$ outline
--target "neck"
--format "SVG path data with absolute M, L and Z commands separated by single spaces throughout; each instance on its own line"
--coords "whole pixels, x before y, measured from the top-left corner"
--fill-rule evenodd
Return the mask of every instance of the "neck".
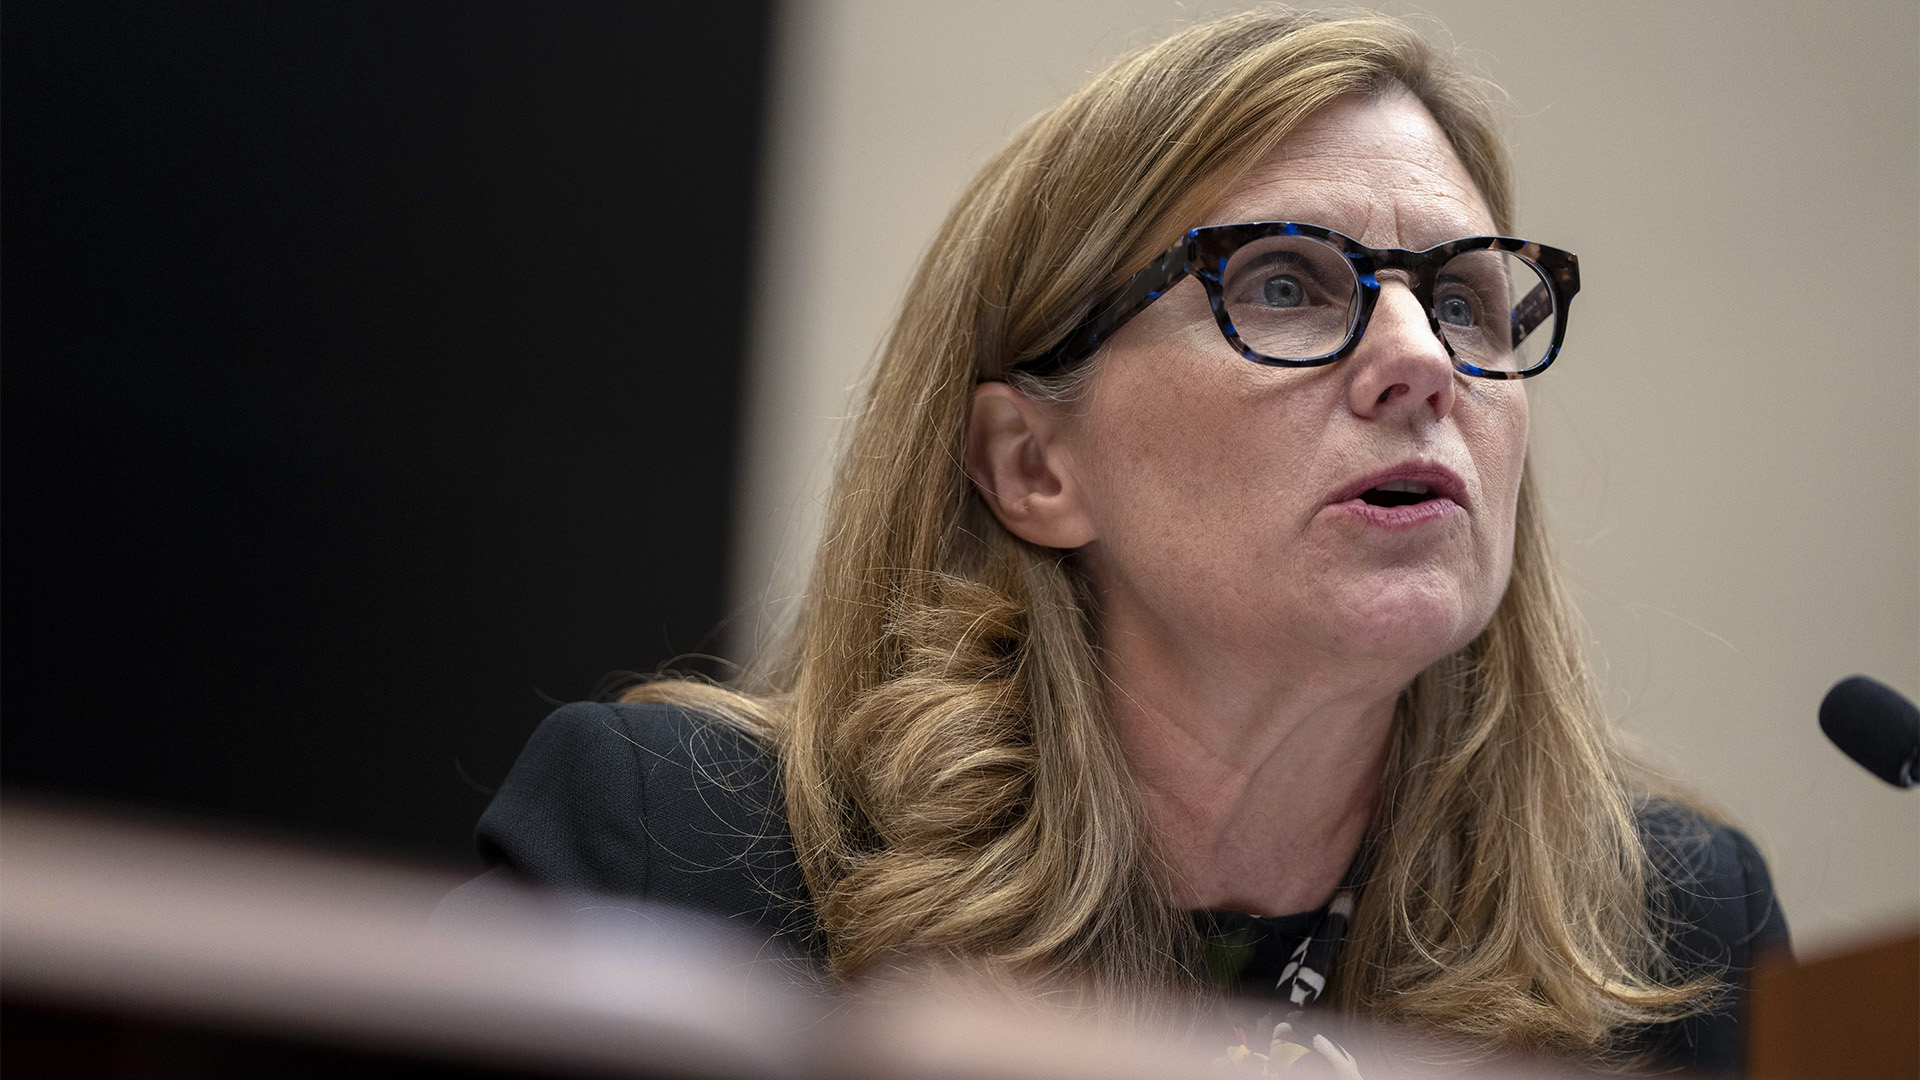
M 1274 673 L 1270 662 L 1259 678 L 1225 679 L 1218 658 L 1186 664 L 1155 650 L 1128 650 L 1122 637 L 1108 657 L 1110 715 L 1127 760 L 1141 786 L 1147 823 L 1173 876 L 1176 900 L 1188 908 L 1236 910 L 1258 915 L 1281 915 L 1314 909 L 1329 899 L 1357 852 L 1373 815 L 1395 703 L 1404 680 L 1358 682 L 1331 693 L 1322 672 Z

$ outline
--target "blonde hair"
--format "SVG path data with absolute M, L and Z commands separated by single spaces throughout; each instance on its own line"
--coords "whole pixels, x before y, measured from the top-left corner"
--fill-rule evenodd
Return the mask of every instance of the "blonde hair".
M 1487 91 L 1404 23 L 1371 14 L 1335 17 L 1272 8 L 1202 23 L 1124 58 L 1028 126 L 972 182 L 918 268 L 841 463 L 810 585 L 797 619 L 749 692 L 682 680 L 646 684 L 626 700 L 672 702 L 717 714 L 763 734 L 781 755 L 787 815 L 836 974 L 847 979 L 903 960 L 953 959 L 1040 986 L 1088 985 L 1111 1001 L 1192 983 L 1192 924 L 1172 903 L 1124 761 L 1105 719 L 1095 616 L 1071 555 L 1018 541 L 987 510 L 963 468 L 963 443 L 975 384 L 1005 378 L 1030 393 L 1070 398 L 1082 372 L 1043 381 L 1011 370 L 1061 339 L 1095 301 L 1162 249 L 1304 117 L 1342 95 L 1411 91 L 1445 131 L 1505 233 L 1513 222 L 1509 167 Z M 1635 801 L 1648 787 L 1601 719 L 1529 476 L 1521 481 L 1512 580 L 1489 626 L 1466 648 L 1429 668 L 1401 695 L 1374 830 L 1372 865 L 1331 992 L 1342 1007 L 1446 1034 L 1488 1052 L 1528 1048 L 1601 1055 L 1627 1031 L 1699 1008 L 1704 989 L 1664 972 L 1649 858 L 1635 824 Z

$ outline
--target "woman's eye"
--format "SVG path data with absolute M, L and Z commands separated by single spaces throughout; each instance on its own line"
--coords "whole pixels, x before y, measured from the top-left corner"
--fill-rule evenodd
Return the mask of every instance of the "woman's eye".
M 1268 307 L 1288 308 L 1302 306 L 1306 301 L 1306 290 L 1297 278 L 1285 275 L 1277 275 L 1264 280 L 1262 299 Z
M 1436 315 L 1441 323 L 1460 326 L 1471 326 L 1475 324 L 1473 305 L 1464 297 L 1455 296 L 1441 299 L 1436 306 Z

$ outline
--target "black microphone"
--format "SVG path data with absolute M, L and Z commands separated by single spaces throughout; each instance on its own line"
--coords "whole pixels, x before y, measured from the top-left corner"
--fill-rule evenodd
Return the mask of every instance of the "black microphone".
M 1853 676 L 1839 682 L 1827 693 L 1818 710 L 1821 729 L 1840 750 L 1870 772 L 1896 787 L 1911 788 L 1920 783 L 1920 708 L 1892 688 L 1864 676 Z

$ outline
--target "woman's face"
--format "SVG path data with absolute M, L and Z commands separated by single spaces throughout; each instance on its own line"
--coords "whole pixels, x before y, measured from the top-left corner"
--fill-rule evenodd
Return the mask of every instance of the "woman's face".
M 1264 662 L 1302 673 L 1315 666 L 1402 680 L 1471 640 L 1487 623 L 1508 582 L 1529 410 L 1521 384 L 1458 375 L 1404 280 L 1383 271 L 1376 310 L 1356 350 L 1334 365 L 1296 369 L 1265 367 L 1241 359 L 1220 336 L 1200 283 L 1189 277 L 1126 325 L 1106 346 L 1085 397 L 1063 421 L 1060 439 L 1092 540 L 1081 549 L 1100 598 L 1106 647 L 1125 653 L 1137 645 L 1189 653 L 1196 663 Z M 1417 249 L 1495 230 L 1487 206 L 1436 123 L 1415 97 L 1399 94 L 1379 99 L 1343 99 L 1312 116 L 1214 206 L 1203 224 L 1287 220 L 1326 226 L 1373 246 Z M 1398 488 L 1424 484 L 1432 497 L 1412 506 L 1378 507 L 1359 491 L 1396 479 Z

